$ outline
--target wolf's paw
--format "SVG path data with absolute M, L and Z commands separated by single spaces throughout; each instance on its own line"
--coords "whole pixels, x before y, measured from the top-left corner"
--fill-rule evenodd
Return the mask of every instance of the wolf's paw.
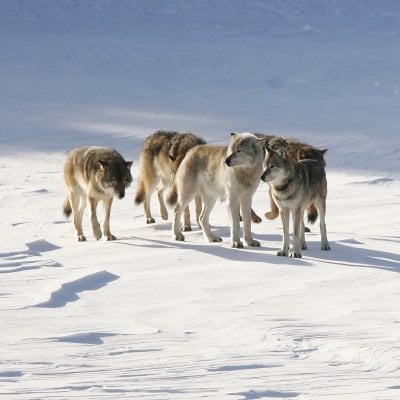
M 87 240 L 86 239 L 85 235 L 81 234 L 83 235 L 78 235 L 78 240 L 79 242 L 83 242 Z
M 222 238 L 214 236 L 211 241 L 212 242 L 222 242 Z
M 248 241 L 246 242 L 248 246 L 255 247 L 260 247 L 260 242 L 258 240 L 252 239 L 254 240 Z
M 278 256 L 288 256 L 288 252 L 284 250 L 280 250 L 275 254 Z
M 149 216 L 146 220 L 146 223 L 149 224 L 155 223 L 155 222 L 154 218 L 150 217 Z
M 185 239 L 184 235 L 180 233 L 176 234 L 175 235 L 175 240 L 180 241 L 184 241 Z
M 300 252 L 292 251 L 290 255 L 290 257 L 295 258 L 302 258 L 302 256 Z
M 100 233 L 96 232 L 95 234 L 94 232 L 94 236 L 96 240 L 100 240 L 102 236 L 102 235 L 101 231 Z
M 270 211 L 265 213 L 265 217 L 270 220 L 273 220 L 277 218 L 278 217 L 278 213 L 274 213 L 273 211 Z
M 324 243 L 326 244 L 321 244 L 321 250 L 325 250 L 327 251 L 331 249 L 329 243 Z
M 311 232 L 310 228 L 309 227 L 305 227 L 304 230 L 304 231 L 308 233 Z
M 105 238 L 107 241 L 111 241 L 116 240 L 116 236 L 114 236 L 114 235 L 110 233 L 110 234 L 105 235 Z
M 187 225 L 183 227 L 183 231 L 185 232 L 192 231 L 191 225 Z
M 168 220 L 168 213 L 166 212 L 161 212 L 161 218 L 164 220 Z
M 243 248 L 243 243 L 240 241 L 236 242 L 232 242 L 232 248 Z
M 307 250 L 307 247 L 306 243 L 303 243 L 301 247 L 301 250 Z

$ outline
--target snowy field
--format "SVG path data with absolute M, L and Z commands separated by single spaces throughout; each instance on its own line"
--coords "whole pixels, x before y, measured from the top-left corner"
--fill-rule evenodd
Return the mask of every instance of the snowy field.
M 268 0 L 200 0 L 110 0 L 88 1 L 0 0 L 0 318 L 0 398 L 6 400 L 135 399 L 205 399 L 394 400 L 400 398 L 400 88 L 400 2 L 385 0 L 366 1 Z M 222 243 L 205 243 L 196 224 L 183 243 L 172 240 L 171 223 L 160 221 L 155 196 L 152 208 L 158 223 L 146 226 L 142 206 L 134 206 L 139 154 L 144 138 L 158 129 L 193 131 L 212 143 L 228 144 L 230 131 L 267 132 L 292 137 L 329 149 L 326 156 L 328 181 L 327 226 L 331 252 L 320 251 L 318 223 L 306 237 L 309 248 L 300 259 L 276 257 L 282 234 L 280 219 L 253 224 L 253 231 L 262 248 L 231 249 L 226 205 L 218 203 L 211 216 L 212 229 L 224 238 Z M 71 221 L 61 216 L 65 192 L 62 171 L 68 149 L 91 144 L 113 146 L 132 162 L 133 183 L 124 199 L 114 201 L 110 225 L 118 241 L 94 241 L 85 213 L 86 243 L 76 242 Z M 261 183 L 252 203 L 259 216 L 269 209 L 267 186 Z

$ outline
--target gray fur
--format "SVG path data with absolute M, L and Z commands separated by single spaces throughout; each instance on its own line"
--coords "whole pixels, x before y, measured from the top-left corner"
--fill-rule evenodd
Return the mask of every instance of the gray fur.
M 303 216 L 304 210 L 314 203 L 319 213 L 320 220 L 321 242 L 321 250 L 330 250 L 327 238 L 325 220 L 327 188 L 327 184 L 324 164 L 316 160 L 306 159 L 297 161 L 292 158 L 284 147 L 281 148 L 274 150 L 267 148 L 268 154 L 265 161 L 265 169 L 261 179 L 269 183 L 271 191 L 271 196 L 278 207 L 281 215 L 283 228 L 283 236 L 282 249 L 276 254 L 284 256 L 289 255 L 289 216 L 292 215 L 294 232 L 293 237 L 293 249 L 290 254 L 292 257 L 301 257 L 300 249 L 306 250 L 306 244 L 304 234 L 304 227 Z

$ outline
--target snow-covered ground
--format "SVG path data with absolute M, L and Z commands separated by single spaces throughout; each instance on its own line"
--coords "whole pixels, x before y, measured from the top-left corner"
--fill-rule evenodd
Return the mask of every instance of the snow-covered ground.
M 400 115 L 400 2 L 386 0 L 321 2 L 316 0 L 244 1 L 113 0 L 89 1 L 0 0 L 0 318 L 0 397 L 6 399 L 224 399 L 261 399 L 265 398 L 389 400 L 400 398 L 400 232 Z M 300 260 L 275 256 L 281 240 L 280 220 L 252 225 L 262 248 L 230 248 L 226 204 L 218 204 L 210 217 L 213 227 L 225 240 L 221 243 L 205 243 L 197 225 L 183 243 L 172 240 L 171 223 L 160 221 L 155 200 L 152 207 L 158 223 L 146 226 L 142 207 L 133 205 L 139 153 L 144 138 L 158 129 L 190 130 L 212 143 L 228 143 L 230 131 L 268 132 L 299 138 L 327 150 L 328 201 L 327 228 L 332 251 L 320 252 L 318 226 L 307 235 L 309 248 Z M 71 223 L 60 214 L 65 193 L 62 170 L 67 150 L 83 144 L 115 146 L 133 165 L 134 182 L 124 199 L 113 203 L 111 223 L 117 242 L 94 241 L 85 215 L 86 244 L 76 242 Z M 269 207 L 266 184 L 261 184 L 254 198 L 254 208 L 261 216 Z

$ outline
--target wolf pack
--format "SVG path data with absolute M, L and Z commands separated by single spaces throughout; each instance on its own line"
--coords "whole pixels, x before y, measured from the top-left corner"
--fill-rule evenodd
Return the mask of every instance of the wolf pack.
M 302 258 L 301 251 L 307 249 L 305 237 L 306 228 L 304 220 L 306 216 L 309 223 L 313 223 L 319 218 L 322 250 L 330 250 L 325 223 L 327 188 L 324 156 L 327 151 L 291 138 L 259 133 L 231 133 L 229 143 L 225 145 L 207 144 L 203 138 L 191 132 L 157 131 L 146 138 L 140 151 L 138 179 L 134 202 L 137 206 L 143 203 L 145 222 L 150 224 L 155 222 L 151 209 L 151 198 L 156 190 L 159 207 L 159 214 L 163 220 L 168 220 L 168 208 L 172 209 L 172 237 L 178 241 L 185 241 L 184 233 L 192 229 L 189 204 L 195 202 L 196 221 L 207 242 L 221 242 L 222 238 L 216 235 L 210 224 L 210 214 L 217 200 L 226 201 L 230 223 L 230 238 L 232 248 L 243 248 L 240 232 L 241 222 L 243 226 L 243 240 L 247 246 L 258 247 L 261 243 L 252 236 L 251 224 L 262 220 L 252 208 L 252 199 L 261 181 L 268 184 L 270 210 L 264 214 L 266 218 L 271 220 L 281 216 L 283 236 L 282 245 L 276 255 Z M 98 241 L 102 236 L 107 240 L 117 239 L 110 231 L 110 214 L 114 197 L 121 199 L 125 196 L 125 191 L 132 183 L 131 167 L 134 162 L 125 160 L 117 150 L 109 147 L 76 147 L 68 153 L 64 168 L 64 178 L 67 190 L 63 210 L 65 217 L 71 216 L 78 241 L 86 241 L 82 226 L 84 210 L 88 208 L 93 235 Z M 102 230 L 97 215 L 97 208 L 99 201 L 103 203 L 104 217 Z M 290 218 L 292 222 L 292 246 L 289 232 Z

